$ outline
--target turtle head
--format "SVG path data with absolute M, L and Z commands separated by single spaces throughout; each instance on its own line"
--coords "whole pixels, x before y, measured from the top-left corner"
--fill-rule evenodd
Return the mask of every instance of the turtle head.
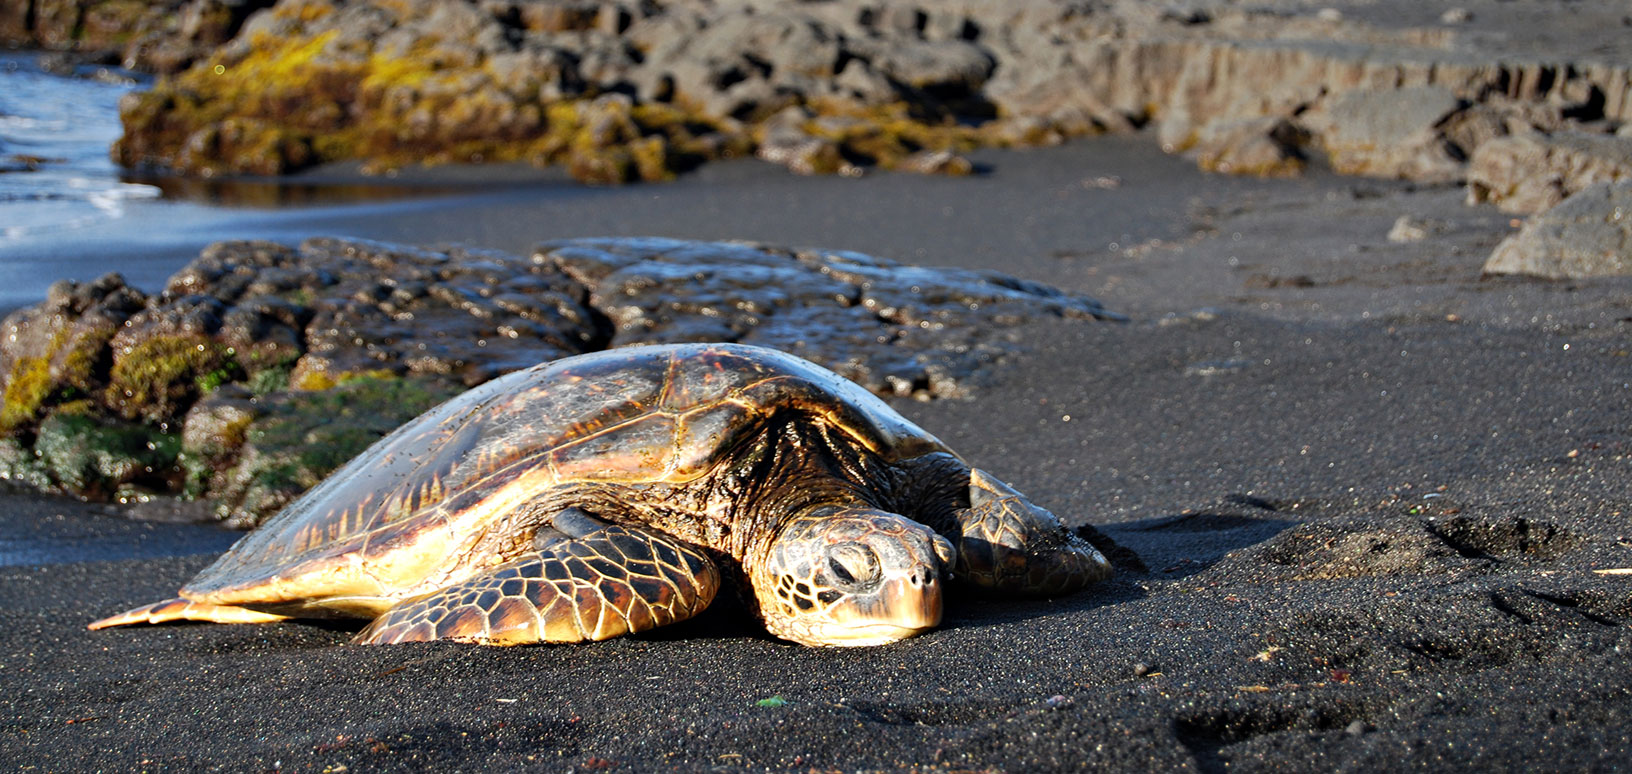
M 942 610 L 942 577 L 953 561 L 952 544 L 925 526 L 898 515 L 867 509 L 854 508 L 823 512 L 798 518 L 782 529 L 763 553 L 764 560 L 746 568 L 767 630 L 779 637 L 812 646 L 864 646 L 885 644 L 921 633 L 939 624 Z
M 1111 565 L 1094 546 L 1067 530 L 1054 514 L 1036 505 L 1002 481 L 978 469 L 971 471 L 968 511 L 959 519 L 962 529 L 954 575 L 963 582 L 982 588 L 1025 594 L 1052 595 L 1071 593 L 1111 575 Z

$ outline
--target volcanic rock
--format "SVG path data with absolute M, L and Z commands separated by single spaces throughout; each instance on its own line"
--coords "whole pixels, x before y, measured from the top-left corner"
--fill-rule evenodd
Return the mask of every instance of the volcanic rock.
M 1525 133 L 1493 140 L 1480 146 L 1473 154 L 1468 173 L 1469 203 L 1494 202 L 1502 211 L 1528 214 L 1548 210 L 1571 195 L 1595 183 L 1632 179 L 1632 137 L 1574 131 L 1565 131 L 1551 134 Z
M 958 2 L 926 6 L 913 0 L 797 4 L 597 1 L 453 2 L 361 0 L 283 0 L 250 18 L 216 56 L 132 99 L 123 114 L 128 133 L 114 150 L 120 163 L 195 173 L 280 173 L 327 161 L 359 158 L 378 170 L 409 163 L 482 160 L 562 164 L 583 180 L 601 183 L 666 178 L 708 160 L 751 152 L 803 172 L 852 173 L 870 166 L 957 173 L 964 165 L 923 164 L 927 153 L 959 152 L 978 145 L 1053 143 L 1070 136 L 1154 126 L 1165 148 L 1196 153 L 1209 169 L 1257 174 L 1293 174 L 1306 148 L 1324 148 L 1340 172 L 1441 182 L 1463 178 L 1467 160 L 1485 143 L 1522 132 L 1611 127 L 1632 118 L 1632 70 L 1612 59 L 1596 61 L 1578 50 L 1615 50 L 1612 42 L 1561 51 L 1541 40 L 1498 41 L 1464 23 L 1421 26 L 1368 22 L 1313 7 L 1249 8 L 1214 1 L 1167 6 L 1114 2 Z M 859 124 L 841 133 L 763 124 L 791 108 Z M 600 123 L 585 112 L 614 114 Z
M 535 363 L 610 347 L 663 342 L 738 341 L 780 348 L 836 370 L 876 393 L 924 398 L 968 395 L 982 372 L 1018 345 L 1005 331 L 1034 317 L 1111 318 L 1095 301 L 995 273 L 915 267 L 852 252 L 656 239 L 584 239 L 543 243 L 531 257 L 463 247 L 433 248 L 317 237 L 295 247 L 269 242 L 223 242 L 208 247 L 152 297 L 130 288 L 115 274 L 87 284 L 58 283 L 40 305 L 16 311 L 3 322 L 10 335 L 0 345 L 0 380 L 7 437 L 0 444 L 0 479 L 99 499 L 172 491 L 212 500 L 221 519 L 252 527 L 391 429 L 468 387 Z
M 1522 274 L 1554 279 L 1632 275 L 1632 179 L 1616 183 L 1596 183 L 1574 194 L 1552 209 L 1531 218 L 1518 234 L 1506 238 L 1497 246 L 1484 266 L 1485 274 Z

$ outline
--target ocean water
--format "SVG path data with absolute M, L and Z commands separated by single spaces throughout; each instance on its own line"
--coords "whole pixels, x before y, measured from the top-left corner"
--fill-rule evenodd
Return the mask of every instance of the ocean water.
M 55 280 L 87 280 L 116 271 L 132 285 L 151 292 L 162 288 L 168 277 L 192 259 L 205 244 L 224 239 L 275 239 L 291 243 L 315 234 L 345 234 L 350 224 L 383 217 L 404 217 L 452 197 L 465 197 L 537 181 L 538 172 L 482 172 L 404 179 L 366 178 L 349 169 L 327 170 L 290 179 L 250 180 L 200 180 L 129 173 L 111 162 L 108 148 L 121 134 L 117 105 L 123 95 L 147 85 L 146 75 L 87 66 L 70 75 L 45 71 L 36 52 L 0 52 L 0 312 L 39 301 Z
M 20 243 L 24 239 L 68 232 L 126 216 L 130 202 L 160 198 L 161 190 L 157 186 L 121 180 L 119 168 L 109 160 L 109 145 L 119 137 L 118 103 L 122 96 L 142 84 L 142 77 L 131 72 L 85 68 L 74 78 L 42 71 L 34 54 L 0 51 L 0 245 Z

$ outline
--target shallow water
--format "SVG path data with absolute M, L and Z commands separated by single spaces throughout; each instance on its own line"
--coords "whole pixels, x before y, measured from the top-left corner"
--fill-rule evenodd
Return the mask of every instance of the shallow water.
M 265 238 L 293 241 L 319 232 L 310 223 L 413 212 L 425 199 L 534 184 L 549 176 L 533 170 L 405 178 L 366 178 L 347 168 L 273 180 L 201 180 L 132 173 L 112 163 L 108 148 L 121 134 L 117 103 L 127 92 L 145 87 L 146 76 L 126 71 L 83 66 L 72 76 L 44 71 L 35 52 L 0 52 L 0 312 L 40 300 L 51 283 L 60 279 L 89 280 L 113 270 L 144 291 L 156 291 L 205 244 L 222 239 Z
M 119 137 L 118 103 L 121 97 L 141 84 L 140 76 L 125 71 L 88 69 L 71 78 L 42 71 L 34 54 L 0 51 L 0 244 L 77 229 L 126 215 L 128 202 L 158 198 L 162 194 L 156 186 L 124 181 L 107 154 L 110 144 Z

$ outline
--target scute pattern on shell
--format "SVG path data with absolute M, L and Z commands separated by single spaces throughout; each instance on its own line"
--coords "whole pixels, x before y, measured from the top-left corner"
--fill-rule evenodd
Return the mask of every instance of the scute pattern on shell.
M 453 399 L 395 432 L 235 546 L 184 589 L 184 594 L 223 603 L 256 598 L 250 590 L 276 576 L 299 591 L 302 574 L 317 573 L 355 551 L 376 568 L 389 566 L 381 558 L 410 547 L 429 530 L 443 531 L 443 546 L 457 546 L 484 523 L 538 490 L 565 483 L 598 481 L 611 483 L 686 482 L 706 474 L 721 457 L 756 432 L 767 414 L 791 406 L 812 414 L 888 460 L 947 450 L 937 439 L 903 419 L 877 397 L 844 379 L 787 354 L 752 346 L 688 344 L 613 350 L 563 359 L 507 375 Z M 377 577 L 365 592 L 389 591 L 390 578 Z

